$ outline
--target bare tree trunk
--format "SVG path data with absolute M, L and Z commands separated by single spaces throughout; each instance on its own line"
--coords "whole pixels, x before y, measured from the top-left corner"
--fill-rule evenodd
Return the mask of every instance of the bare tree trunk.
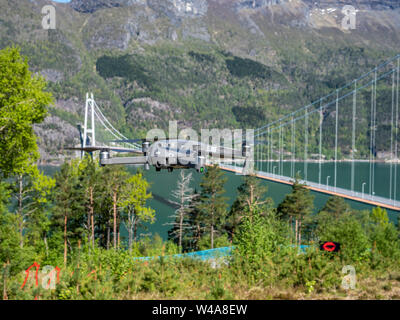
M 211 249 L 215 248 L 214 247 L 214 226 L 212 223 L 211 228 Z
M 64 266 L 66 266 L 67 262 L 67 214 L 65 211 L 64 216 Z
M 94 216 L 92 213 L 91 217 L 92 231 L 92 244 L 93 248 L 95 246 L 95 242 L 94 229 Z
M 110 227 L 108 224 L 107 231 L 107 246 L 106 244 L 107 250 L 109 250 L 110 244 Z
M 94 206 L 93 191 L 93 187 L 90 187 L 90 207 L 91 225 L 91 234 L 92 246 L 94 247 L 95 240 L 94 231 Z
M 135 219 L 134 226 L 134 241 L 137 242 L 137 223 L 138 225 L 137 219 Z
M 22 175 L 19 175 L 18 178 L 19 189 L 18 196 L 18 214 L 20 218 L 19 224 L 20 242 L 20 248 L 23 248 L 23 204 L 23 179 Z
M 301 229 L 302 223 L 302 219 L 300 216 L 299 223 L 299 247 L 301 244 Z
M 91 217 L 90 204 L 89 207 L 89 211 L 87 217 L 87 225 L 88 231 L 87 238 L 89 244 L 91 241 L 91 236 L 90 225 Z
M 114 249 L 116 249 L 117 245 L 117 208 L 117 194 L 115 190 L 113 193 L 113 234 L 113 241 Z
M 183 226 L 183 222 L 184 214 L 182 210 L 180 213 L 179 231 L 179 247 L 182 248 L 182 242 Z
M 197 224 L 196 228 L 197 228 L 196 243 L 196 247 L 199 242 L 201 238 L 201 228 L 199 224 Z
M 49 247 L 48 249 L 47 237 L 45 236 L 44 236 L 44 240 L 46 255 L 47 258 L 48 256 L 48 251 Z
M 254 189 L 252 184 L 250 187 L 250 206 L 249 210 L 251 215 L 254 213 L 252 211 L 254 199 Z M 251 218 L 252 220 L 252 215 Z
M 8 260 L 6 264 L 4 264 L 3 271 L 3 300 L 8 300 L 7 289 L 7 270 L 9 263 L 9 261 Z
M 133 232 L 132 227 L 131 225 L 128 229 L 128 237 L 129 239 L 128 238 L 129 245 L 128 243 L 129 247 L 129 251 L 131 254 L 132 250 L 132 244 Z

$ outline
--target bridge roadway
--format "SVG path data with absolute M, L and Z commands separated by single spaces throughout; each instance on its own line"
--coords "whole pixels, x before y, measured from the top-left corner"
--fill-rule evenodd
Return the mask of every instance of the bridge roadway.
M 356 192 L 336 187 L 324 185 L 308 181 L 299 181 L 307 186 L 304 187 L 314 191 L 326 194 L 338 196 L 355 201 L 364 203 L 396 211 L 400 211 L 400 201 L 396 201 L 381 197 L 377 196 L 373 196 L 368 194 Z M 293 184 L 293 180 L 289 177 L 272 174 L 260 171 L 255 171 L 255 175 L 259 178 L 284 184 L 291 185 Z M 223 170 L 232 172 L 242 174 L 241 168 L 226 164 L 220 164 L 220 168 Z

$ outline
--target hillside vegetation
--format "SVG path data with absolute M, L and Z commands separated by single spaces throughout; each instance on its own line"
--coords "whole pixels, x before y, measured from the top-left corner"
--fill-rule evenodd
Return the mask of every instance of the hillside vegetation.
M 40 137 L 39 146 L 43 161 L 51 161 L 67 155 L 60 147 L 78 143 L 77 122 L 82 121 L 85 93 L 91 91 L 105 114 L 118 129 L 131 137 L 143 136 L 148 129 L 156 127 L 167 128 L 169 120 L 179 120 L 179 126 L 241 128 L 258 127 L 313 101 L 370 70 L 380 63 L 397 54 L 399 50 L 399 31 L 395 21 L 400 15 L 396 6 L 368 7 L 367 2 L 354 2 L 364 9 L 358 17 L 356 30 L 345 31 L 340 28 L 341 16 L 323 15 L 321 9 L 306 1 L 301 1 L 299 6 L 284 0 L 274 6 L 257 0 L 254 8 L 243 1 L 226 2 L 219 0 L 193 2 L 193 12 L 174 7 L 173 2 L 152 1 L 116 2 L 104 1 L 100 4 L 88 0 L 74 1 L 70 4 L 56 4 L 57 30 L 42 30 L 40 11 L 45 2 L 0 0 L 2 11 L 0 15 L 0 47 L 19 46 L 30 62 L 31 70 L 42 74 L 50 81 L 49 88 L 56 98 L 55 106 L 50 109 L 51 115 L 36 131 Z M 341 2 L 330 1 L 329 5 L 340 8 Z M 303 13 L 311 11 L 312 17 Z M 333 17 L 337 24 L 330 24 Z

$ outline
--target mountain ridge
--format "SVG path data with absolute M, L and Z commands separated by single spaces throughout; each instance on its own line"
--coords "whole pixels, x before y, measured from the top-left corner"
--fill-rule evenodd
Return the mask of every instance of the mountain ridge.
M 50 108 L 50 117 L 37 128 L 40 149 L 44 163 L 62 161 L 66 154 L 61 150 L 66 146 L 78 143 L 77 122 L 82 121 L 85 92 L 93 92 L 107 117 L 126 135 L 133 137 L 143 136 L 148 129 L 155 127 L 166 128 L 169 120 L 177 120 L 180 127 L 255 127 L 273 120 L 333 90 L 400 52 L 400 11 L 395 1 L 348 1 L 364 8 L 357 13 L 356 30 L 343 30 L 340 23 L 343 18 L 342 10 L 328 11 L 323 8 L 342 5 L 342 1 L 280 1 L 236 1 L 214 0 L 203 1 L 121 0 L 106 0 L 94 1 L 74 0 L 68 4 L 55 4 L 57 15 L 57 30 L 45 30 L 41 28 L 41 8 L 49 2 L 43 0 L 29 1 L 0 0 L 3 10 L 0 14 L 0 48 L 16 44 L 29 59 L 32 71 L 45 76 L 56 99 L 55 105 Z M 254 116 L 248 117 L 250 109 Z

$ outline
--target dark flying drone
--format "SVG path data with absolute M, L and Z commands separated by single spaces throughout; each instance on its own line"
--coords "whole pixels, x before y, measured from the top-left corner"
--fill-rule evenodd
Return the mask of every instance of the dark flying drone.
M 188 140 L 170 139 L 157 140 L 157 138 L 151 142 L 144 139 L 134 140 L 123 140 L 111 141 L 115 143 L 134 143 L 138 141 L 142 141 L 142 150 L 115 147 L 101 146 L 89 146 L 77 148 L 66 148 L 69 150 L 74 150 L 91 153 L 96 151 L 100 151 L 100 166 L 113 165 L 143 165 L 147 171 L 153 165 L 158 172 L 166 168 L 170 173 L 175 169 L 185 169 L 194 168 L 197 172 L 204 173 L 207 163 L 206 157 L 221 159 L 225 162 L 233 162 L 236 160 L 244 160 L 246 165 L 251 155 L 251 147 L 244 142 L 240 151 L 230 148 L 214 146 L 208 145 L 200 142 Z M 133 153 L 139 155 L 132 157 L 111 157 L 111 152 L 124 153 Z

